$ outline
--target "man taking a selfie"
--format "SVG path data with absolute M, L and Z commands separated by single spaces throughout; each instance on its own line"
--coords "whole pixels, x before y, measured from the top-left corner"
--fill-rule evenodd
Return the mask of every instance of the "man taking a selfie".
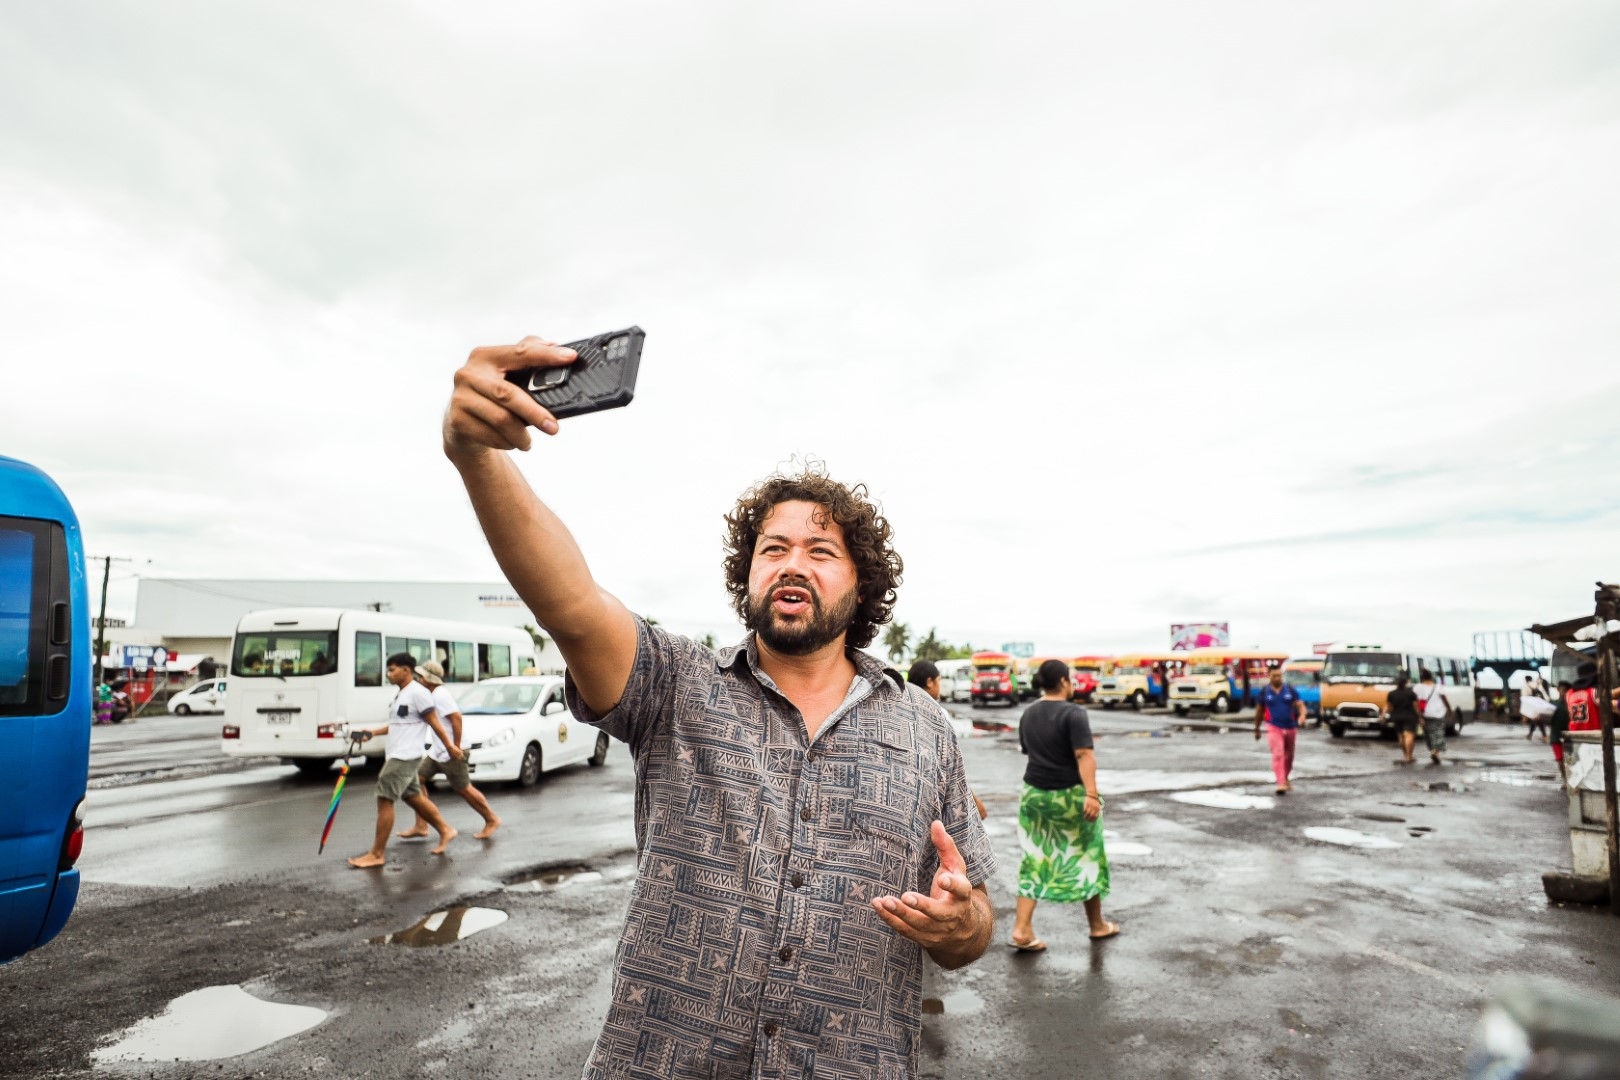
M 977 960 L 990 940 L 994 918 L 984 886 L 996 863 L 971 798 L 952 731 L 932 699 L 861 650 L 890 617 L 903 564 L 890 545 L 891 529 L 860 487 L 848 488 L 815 471 L 769 478 L 745 494 L 729 515 L 724 583 L 749 634 L 741 645 L 716 652 L 644 621 L 596 583 L 566 527 L 535 495 L 505 450 L 530 448 L 529 426 L 555 435 L 557 420 L 505 377 L 506 372 L 572 363 L 573 351 L 532 337 L 517 345 L 476 349 L 458 373 L 443 429 L 444 451 L 460 472 L 488 541 L 504 572 L 568 662 L 568 701 L 577 716 L 627 742 L 636 761 L 637 881 L 615 960 L 612 1003 L 584 1076 L 914 1076 L 920 1037 L 922 956 L 950 969 Z

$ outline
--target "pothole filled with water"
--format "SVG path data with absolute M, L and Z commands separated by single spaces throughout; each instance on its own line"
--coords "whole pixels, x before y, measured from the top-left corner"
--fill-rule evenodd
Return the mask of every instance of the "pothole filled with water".
M 505 886 L 506 891 L 521 892 L 552 892 L 570 885 L 600 882 L 604 880 L 603 874 L 586 866 L 549 867 L 520 875 L 509 880 Z
M 1537 778 L 1527 773 L 1512 770 L 1500 769 L 1484 769 L 1479 774 L 1478 779 L 1483 782 L 1493 783 L 1524 787 L 1536 786 L 1538 782 Z
M 1268 809 L 1274 806 L 1275 800 L 1270 797 L 1245 795 L 1238 792 L 1214 789 L 1177 792 L 1171 793 L 1170 798 L 1176 801 L 1196 805 L 1226 809 Z
M 1339 827 L 1307 827 L 1302 831 L 1307 838 L 1315 841 L 1343 846 L 1371 849 L 1395 849 L 1403 846 L 1400 842 Z
M 119 1042 L 91 1053 L 97 1064 L 124 1061 L 202 1061 L 239 1056 L 315 1027 L 327 1017 L 325 1009 L 264 1001 L 249 994 L 236 984 L 201 988 L 173 1000 L 162 1014 L 143 1020 L 128 1028 Z
M 468 906 L 461 906 L 433 913 L 414 925 L 404 930 L 367 939 L 369 944 L 388 944 L 418 947 L 440 946 L 455 942 L 505 922 L 508 918 L 507 913 L 496 909 Z

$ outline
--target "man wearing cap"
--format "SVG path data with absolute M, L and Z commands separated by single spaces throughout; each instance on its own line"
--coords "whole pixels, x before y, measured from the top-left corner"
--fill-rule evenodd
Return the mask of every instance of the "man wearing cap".
M 461 796 L 484 819 L 485 827 L 473 835 L 478 839 L 488 839 L 501 824 L 484 795 L 472 786 L 469 769 L 462 749 L 463 720 L 458 704 L 444 684 L 442 665 L 434 659 L 417 666 L 416 680 L 430 691 L 434 708 L 442 722 L 447 722 L 457 752 L 454 756 L 435 733 L 419 767 L 418 779 L 425 791 L 434 777 L 442 772 L 455 793 Z M 429 836 L 428 824 L 419 812 L 412 829 L 397 834 L 403 838 Z
M 386 724 L 356 732 L 363 742 L 381 734 L 387 736 L 385 761 L 377 781 L 377 820 L 372 849 L 347 861 L 355 868 L 375 868 L 385 865 L 385 850 L 395 822 L 394 801 L 402 799 L 439 833 L 440 842 L 432 854 L 442 854 L 458 831 L 449 827 L 423 791 L 417 772 L 430 732 L 444 739 L 444 732 L 429 692 L 415 681 L 416 660 L 410 653 L 402 652 L 387 657 L 385 675 L 397 692 L 389 707 Z

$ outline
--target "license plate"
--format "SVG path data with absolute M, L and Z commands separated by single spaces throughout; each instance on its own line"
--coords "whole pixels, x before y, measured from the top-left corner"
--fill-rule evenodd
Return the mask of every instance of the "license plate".
M 274 711 L 265 713 L 265 721 L 267 725 L 292 725 L 293 714 L 289 711 Z

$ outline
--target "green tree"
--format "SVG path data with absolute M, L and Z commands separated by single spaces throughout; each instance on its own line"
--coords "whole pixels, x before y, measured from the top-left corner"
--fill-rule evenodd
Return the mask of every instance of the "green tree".
M 530 635 L 537 652 L 541 652 L 547 647 L 548 641 L 547 637 L 541 633 L 537 627 L 531 624 L 522 624 L 520 628 L 524 630 Z
M 717 649 L 717 641 L 714 634 L 711 632 L 705 634 L 698 639 L 699 643 L 711 650 Z
M 910 642 L 910 630 L 908 624 L 893 621 L 885 632 L 883 642 L 891 662 L 898 663 L 906 655 Z
M 922 660 L 936 661 L 951 658 L 952 646 L 938 638 L 936 628 L 931 627 L 926 636 L 916 644 L 915 659 Z

